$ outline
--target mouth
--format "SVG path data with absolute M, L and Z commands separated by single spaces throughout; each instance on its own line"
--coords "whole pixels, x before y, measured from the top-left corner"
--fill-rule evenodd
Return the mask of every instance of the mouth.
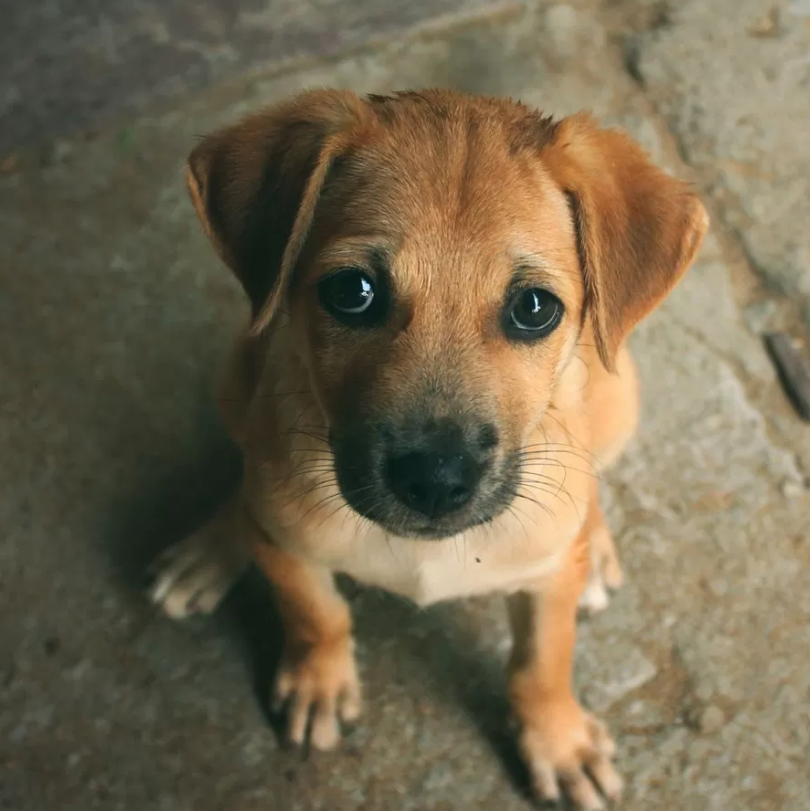
M 400 514 L 391 514 L 395 511 L 374 510 L 359 508 L 354 504 L 350 494 L 343 495 L 352 510 L 362 517 L 371 521 L 386 532 L 397 537 L 439 541 L 449 539 L 471 529 L 491 523 L 501 513 L 510 505 L 506 504 L 492 511 L 431 521 Z
M 398 537 L 440 541 L 451 538 L 471 529 L 490 523 L 511 507 L 519 489 L 519 453 L 511 454 L 497 466 L 489 465 L 487 472 L 478 485 L 474 494 L 463 506 L 438 516 L 430 516 L 410 505 L 392 490 L 385 476 L 379 472 L 383 467 L 382 461 L 372 452 L 358 453 L 356 446 L 351 452 L 333 446 L 338 485 L 345 501 L 354 512 L 377 525 L 387 533 Z
M 463 522 L 453 522 L 448 525 L 442 525 L 438 523 L 429 523 L 421 526 L 415 525 L 401 526 L 397 528 L 388 528 L 378 522 L 385 529 L 396 534 L 400 537 L 409 537 L 424 540 L 434 540 L 439 541 L 449 539 L 471 529 L 491 523 L 498 515 L 475 516 Z

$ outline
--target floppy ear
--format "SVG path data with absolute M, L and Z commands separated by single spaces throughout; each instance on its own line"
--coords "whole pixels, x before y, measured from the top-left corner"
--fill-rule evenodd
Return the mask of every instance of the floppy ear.
M 591 319 L 599 357 L 606 368 L 612 371 L 617 351 L 633 327 L 657 307 L 687 270 L 700 246 L 708 226 L 708 215 L 698 196 L 684 183 L 659 170 L 633 140 L 620 131 L 599 129 L 589 115 L 581 114 L 562 120 L 555 126 L 550 140 L 541 152 L 548 170 L 570 199 L 585 284 L 585 310 Z
M 186 178 L 194 207 L 215 250 L 240 281 L 251 302 L 254 334 L 261 331 L 272 319 L 278 309 L 311 226 L 317 202 L 334 159 L 348 147 L 351 132 L 368 109 L 358 97 L 347 92 L 321 90 L 307 92 L 281 104 L 245 118 L 237 124 L 209 135 L 193 150 L 186 164 Z

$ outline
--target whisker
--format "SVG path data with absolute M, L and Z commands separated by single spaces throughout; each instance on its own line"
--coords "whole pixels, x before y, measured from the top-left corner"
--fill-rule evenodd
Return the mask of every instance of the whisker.
M 558 488 L 556 491 L 552 492 L 544 487 L 540 487 L 536 485 L 530 485 L 521 489 L 544 493 L 551 495 L 555 497 L 562 502 L 564 498 L 560 495 L 561 491 L 567 498 L 568 502 L 577 514 L 579 515 L 579 509 L 573 497 L 567 489 L 562 489 Z
M 325 481 L 318 481 L 311 487 L 303 491 L 297 491 L 281 508 L 281 510 L 285 510 L 296 501 L 300 501 L 306 498 L 313 493 L 321 489 L 337 485 L 336 480 L 327 480 Z
M 347 506 L 356 513 L 360 517 L 360 513 L 347 502 L 342 505 L 340 505 L 320 522 L 319 527 L 328 521 L 342 509 Z M 373 486 L 368 485 L 356 491 L 356 494 L 373 489 Z M 365 502 L 361 502 L 361 507 L 365 507 Z
M 558 518 L 552 509 L 547 505 L 537 499 L 520 492 L 513 493 L 513 499 L 523 499 L 539 507 L 552 519 L 558 524 Z
M 604 481 L 604 476 L 593 471 L 571 466 L 560 462 L 556 464 L 543 461 L 534 460 L 530 460 L 520 465 L 519 469 L 521 473 L 525 472 L 535 475 L 542 475 L 538 471 L 534 471 L 530 468 L 535 465 L 540 468 L 548 466 L 557 469 L 562 468 L 572 473 L 577 473 L 592 479 L 599 481 Z
M 562 489 L 554 483 L 550 485 L 544 482 L 532 482 L 526 483 L 521 480 L 521 490 L 526 490 L 544 493 L 556 498 L 561 502 L 565 501 L 560 493 L 563 492 L 568 495 L 570 501 L 570 495 L 567 490 Z
M 527 544 L 531 544 L 531 537 L 521 517 L 528 518 L 527 514 L 516 505 L 513 500 L 507 511 L 511 515 L 515 518 L 523 531 L 525 536 L 525 540 Z
M 297 427 L 289 430 L 285 435 L 288 436 L 303 436 L 314 440 L 318 442 L 324 443 L 328 441 L 328 437 L 325 435 L 320 435 Z
M 579 440 L 572 433 L 563 423 L 560 419 L 554 416 L 551 412 L 555 410 L 553 406 L 548 410 L 546 415 L 557 423 L 562 429 L 582 450 L 587 451 L 586 445 Z M 593 455 L 589 450 L 588 452 Z
M 573 456 L 583 461 L 592 462 L 593 456 L 587 454 L 572 446 L 557 445 L 559 446 L 532 446 L 524 448 L 514 454 L 515 457 L 522 458 L 529 456 L 535 456 L 539 458 L 544 456 L 552 458 L 558 456 Z
M 297 478 L 304 477 L 318 477 L 318 474 L 323 474 L 334 473 L 334 466 L 323 464 L 319 466 L 312 466 L 308 468 L 297 470 L 285 478 L 287 483 Z
M 336 492 L 317 501 L 298 519 L 303 522 L 312 512 L 319 509 L 330 502 L 334 500 L 343 498 L 341 492 Z M 324 523 L 323 520 L 319 526 Z M 345 503 L 340 507 L 345 506 Z

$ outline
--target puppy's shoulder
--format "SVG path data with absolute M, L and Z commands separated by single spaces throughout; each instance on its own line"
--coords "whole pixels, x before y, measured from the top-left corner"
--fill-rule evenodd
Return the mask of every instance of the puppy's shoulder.
M 635 366 L 629 350 L 625 344 L 617 353 L 614 371 L 608 371 L 601 362 L 595 348 L 583 347 L 583 362 L 587 369 L 587 378 L 584 407 L 589 430 L 590 448 L 594 455 L 597 469 L 603 469 L 611 465 L 620 454 L 637 429 L 640 408 L 638 382 Z
M 260 387 L 267 351 L 267 343 L 263 336 L 251 336 L 246 329 L 236 337 L 223 366 L 219 382 L 217 397 L 219 409 L 226 428 L 233 440 L 242 446 L 251 405 Z

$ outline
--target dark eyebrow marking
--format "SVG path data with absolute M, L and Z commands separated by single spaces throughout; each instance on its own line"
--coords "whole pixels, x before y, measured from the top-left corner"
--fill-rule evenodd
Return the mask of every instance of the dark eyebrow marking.
M 556 280 L 543 263 L 539 262 L 533 256 L 531 262 L 522 261 L 526 258 L 521 256 L 516 263 L 508 287 L 510 293 L 531 287 L 540 287 L 556 294 Z
M 321 255 L 321 260 L 338 267 L 342 264 L 362 266 L 374 272 L 389 272 L 393 257 L 396 252 L 394 245 L 385 244 L 384 240 L 373 234 L 353 236 L 339 240 L 327 246 Z
M 383 275 L 390 274 L 391 255 L 389 250 L 378 245 L 370 248 L 367 252 L 367 262 L 370 267 L 376 274 Z

